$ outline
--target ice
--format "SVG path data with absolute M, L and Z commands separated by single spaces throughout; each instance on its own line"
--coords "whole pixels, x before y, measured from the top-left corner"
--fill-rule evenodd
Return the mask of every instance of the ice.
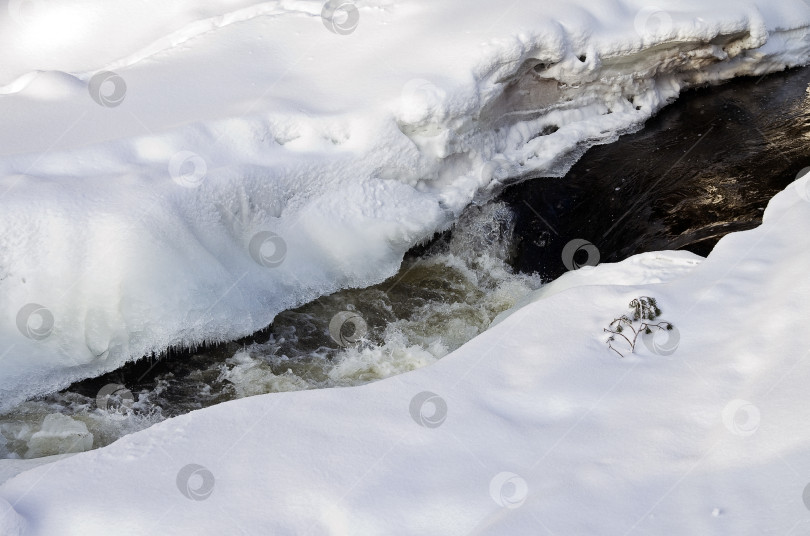
M 235 339 L 266 327 L 279 312 L 341 288 L 366 286 L 392 276 L 408 248 L 447 228 L 472 200 L 487 198 L 500 184 L 531 174 L 561 175 L 588 144 L 604 142 L 635 128 L 687 87 L 747 74 L 758 75 L 807 62 L 809 9 L 803 1 L 765 2 L 690 1 L 666 8 L 631 0 L 606 3 L 581 0 L 505 8 L 495 2 L 362 2 L 357 29 L 346 35 L 324 28 L 321 1 L 180 1 L 167 8 L 155 2 L 14 2 L 0 16 L 0 193 L 0 311 L 0 410 L 169 347 Z
M 93 436 L 83 422 L 75 420 L 70 417 L 60 414 L 51 414 L 46 416 L 39 431 L 35 432 L 28 441 L 28 450 L 25 457 L 35 458 L 65 453 L 83 452 L 91 449 L 93 444 Z
M 780 193 L 768 204 L 761 227 L 725 236 L 704 261 L 676 251 L 645 254 L 617 264 L 602 264 L 506 315 L 501 322 L 431 366 L 360 387 L 289 392 L 244 398 L 171 419 L 98 450 L 78 454 L 19 474 L 0 486 L 0 502 L 10 503 L 0 520 L 31 524 L 24 535 L 106 535 L 114 525 L 118 534 L 142 534 L 158 525 L 161 533 L 230 533 L 236 528 L 247 534 L 519 534 L 714 534 L 789 533 L 807 522 L 810 429 L 797 425 L 797 413 L 807 406 L 810 371 L 804 325 L 810 312 L 810 284 L 805 276 L 810 257 L 810 235 L 794 231 L 810 227 L 810 173 Z M 681 335 L 673 353 L 665 355 L 643 344 L 622 359 L 606 349 L 602 328 L 639 295 L 656 296 L 664 318 L 674 324 Z

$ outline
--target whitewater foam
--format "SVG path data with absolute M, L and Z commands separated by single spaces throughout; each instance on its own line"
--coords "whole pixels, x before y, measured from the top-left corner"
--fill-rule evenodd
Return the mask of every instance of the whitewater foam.
M 508 263 L 515 251 L 515 216 L 504 202 L 493 202 L 483 206 L 471 206 L 463 213 L 453 231 L 433 241 L 421 255 L 410 257 L 396 276 L 381 284 L 363 289 L 347 289 L 278 315 L 268 332 L 256 335 L 254 342 L 202 351 L 191 357 L 164 357 L 154 364 L 159 372 L 153 382 L 142 380 L 149 371 L 131 376 L 117 370 L 121 382 L 134 385 L 106 384 L 95 399 L 82 393 L 88 388 L 76 385 L 66 391 L 26 401 L 0 417 L 0 458 L 28 458 L 102 447 L 123 436 L 168 418 L 228 400 L 267 393 L 359 385 L 406 372 L 431 364 L 487 329 L 494 317 L 542 284 L 538 276 L 514 273 Z M 332 322 L 347 310 L 362 319 L 369 331 L 361 338 L 342 345 L 330 334 Z M 48 433 L 50 420 L 63 417 L 62 425 L 84 426 L 89 439 L 82 442 Z M 101 395 L 124 392 L 124 398 L 113 402 Z

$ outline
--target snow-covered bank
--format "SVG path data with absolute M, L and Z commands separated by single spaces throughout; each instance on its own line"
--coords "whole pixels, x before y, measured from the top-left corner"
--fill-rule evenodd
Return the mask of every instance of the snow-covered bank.
M 364 386 L 256 396 L 191 413 L 126 437 L 112 445 L 22 473 L 0 487 L 0 499 L 14 506 L 0 509 L 3 535 L 138 534 L 471 534 L 802 534 L 808 525 L 810 459 L 806 453 L 810 435 L 800 413 L 807 406 L 810 365 L 804 327 L 810 314 L 810 235 L 795 230 L 810 228 L 810 174 L 771 200 L 759 229 L 725 236 L 703 263 L 675 253 L 666 272 L 667 253 L 652 253 L 578 273 L 576 284 L 527 304 L 466 345 L 430 367 Z M 666 319 L 675 324 L 680 338 L 673 354 L 657 355 L 641 343 L 635 353 L 621 360 L 606 349 L 602 329 L 638 295 L 656 296 Z M 605 283 L 625 270 L 621 284 Z M 638 285 L 657 277 L 664 282 Z
M 175 2 L 167 12 L 156 3 L 74 1 L 65 3 L 11 2 L 0 23 L 0 114 L 4 118 L 0 141 L 0 311 L 0 409 L 166 347 L 237 338 L 264 327 L 281 311 L 342 287 L 369 285 L 393 274 L 407 248 L 449 224 L 473 198 L 507 178 L 532 173 L 560 174 L 585 145 L 608 140 L 638 125 L 689 85 L 772 71 L 807 62 L 810 10 L 803 1 L 765 2 L 688 1 L 662 10 L 649 2 L 576 0 L 505 7 L 493 2 L 358 2 L 359 24 L 351 31 L 324 26 L 322 2 Z
M 417 256 L 409 256 L 395 276 L 379 284 L 359 289 L 346 289 L 277 315 L 271 328 L 251 338 L 254 343 L 231 343 L 155 361 L 149 360 L 129 364 L 104 377 L 70 386 L 67 390 L 27 400 L 0 417 L 0 459 L 89 450 L 89 443 L 78 438 L 92 435 L 92 447 L 98 448 L 163 420 L 224 401 L 271 392 L 360 385 L 425 366 L 453 351 L 489 327 L 493 319 L 543 283 L 539 276 L 515 273 L 504 260 L 515 250 L 515 219 L 505 203 L 493 201 L 482 207 L 472 206 L 465 210 L 454 229 Z M 361 311 L 367 332 L 362 343 L 338 347 L 328 332 L 335 311 Z M 118 385 L 112 391 L 132 394 L 132 404 L 122 412 L 105 410 L 117 404 L 99 404 L 98 395 L 101 386 Z M 45 432 L 46 423 L 63 425 Z

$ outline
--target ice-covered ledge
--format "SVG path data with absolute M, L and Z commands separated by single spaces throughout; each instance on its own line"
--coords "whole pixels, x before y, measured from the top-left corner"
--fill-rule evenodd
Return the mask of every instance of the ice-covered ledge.
M 0 410 L 167 347 L 235 339 L 267 326 L 278 312 L 344 287 L 370 285 L 394 274 L 407 248 L 449 225 L 466 204 L 500 182 L 526 174 L 561 174 L 583 148 L 637 127 L 687 86 L 748 74 L 761 74 L 808 62 L 810 10 L 803 0 L 765 1 L 690 0 L 662 8 L 653 2 L 576 0 L 518 3 L 507 9 L 494 1 L 358 1 L 359 24 L 347 35 L 325 29 L 321 1 L 238 2 L 181 0 L 165 11 L 158 2 L 70 0 L 29 20 L 16 1 L 0 17 L 0 117 L 0 312 Z
M 653 262 L 647 275 L 636 261 L 596 267 L 589 273 L 619 280 L 611 284 L 573 286 L 527 305 L 431 367 L 361 387 L 272 394 L 237 400 L 171 419 L 105 447 L 23 473 L 0 486 L 0 497 L 15 508 L 0 508 L 0 532 L 10 536 L 168 533 L 172 534 L 539 534 L 718 534 L 787 533 L 807 523 L 808 512 L 802 497 L 810 475 L 809 434 L 800 413 L 808 405 L 810 373 L 805 325 L 810 314 L 810 234 L 796 231 L 810 228 L 810 174 L 776 196 L 767 207 L 762 227 L 724 237 L 707 259 L 684 272 L 684 255 L 671 255 L 678 277 L 660 273 L 662 262 Z M 606 350 L 602 328 L 639 294 L 657 297 L 665 319 L 676 325 L 680 338 L 671 355 L 657 355 L 643 345 L 623 360 Z M 666 282 L 636 284 L 661 276 Z M 625 266 L 626 281 L 616 275 Z

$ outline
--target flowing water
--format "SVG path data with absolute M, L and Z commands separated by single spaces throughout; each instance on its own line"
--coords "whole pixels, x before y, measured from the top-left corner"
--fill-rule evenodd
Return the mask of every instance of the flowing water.
M 636 133 L 622 137 L 617 143 L 591 148 L 564 177 L 525 181 L 506 190 L 500 196 L 516 214 L 518 241 L 513 266 L 520 271 L 536 271 L 548 279 L 556 278 L 567 269 L 561 259 L 564 246 L 573 239 L 583 239 L 598 247 L 600 262 L 617 262 L 639 252 L 685 249 L 705 257 L 723 235 L 756 227 L 769 200 L 791 183 L 802 169 L 810 165 L 810 67 L 759 78 L 740 79 L 724 85 L 687 92 Z
M 482 207 L 472 207 L 463 214 L 454 230 L 409 253 L 396 277 L 366 289 L 347 289 L 278 315 L 270 327 L 242 341 L 189 351 L 170 352 L 160 358 L 144 359 L 98 378 L 77 383 L 64 391 L 25 402 L 0 419 L 0 457 L 32 457 L 83 449 L 92 433 L 92 445 L 96 448 L 169 417 L 236 398 L 272 392 L 357 385 L 419 368 L 434 362 L 485 330 L 495 316 L 542 283 L 539 275 L 515 273 L 508 263 L 513 255 L 515 216 L 503 202 L 494 202 Z M 361 332 L 355 333 L 350 325 L 330 331 L 330 322 L 348 315 L 362 318 Z M 57 413 L 71 417 L 75 423 L 61 419 L 42 430 L 46 417 Z
M 487 328 L 497 314 L 513 305 L 520 297 L 567 270 L 562 251 L 575 238 L 594 244 L 601 262 L 613 262 L 642 251 L 685 248 L 705 256 L 723 234 L 758 226 L 767 201 L 794 179 L 799 170 L 810 165 L 810 69 L 800 69 L 759 79 L 747 79 L 689 92 L 647 124 L 644 129 L 613 144 L 591 148 L 563 179 L 537 178 L 508 187 L 489 203 L 468 208 L 452 230 L 409 252 L 397 276 L 366 289 L 348 289 L 278 315 L 270 327 L 242 341 L 143 359 L 99 378 L 78 382 L 64 391 L 25 402 L 0 419 L 0 458 L 33 457 L 99 447 L 164 419 L 235 398 L 279 391 L 358 385 L 425 366 L 446 355 Z M 579 264 L 594 260 L 587 250 Z

